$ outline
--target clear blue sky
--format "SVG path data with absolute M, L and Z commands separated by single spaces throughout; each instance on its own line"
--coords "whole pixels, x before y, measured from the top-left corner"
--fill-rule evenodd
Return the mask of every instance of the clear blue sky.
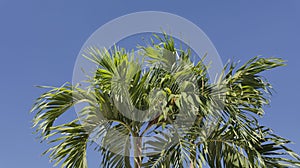
M 59 0 L 44 1 L 34 0 L 0 0 L 0 74 L 1 78 L 0 87 L 1 134 L 0 143 L 0 167 L 11 168 L 43 168 L 51 167 L 47 157 L 40 156 L 47 146 L 38 142 L 32 134 L 31 123 L 32 116 L 28 112 L 35 98 L 44 91 L 33 86 L 36 85 L 50 85 L 59 86 L 67 81 L 71 81 L 73 68 L 79 50 L 88 37 L 99 27 L 110 20 L 128 13 L 147 10 L 155 10 L 169 12 L 182 16 L 198 25 L 209 37 L 213 42 L 224 62 L 231 58 L 244 61 L 257 55 L 281 57 L 288 61 L 288 66 L 279 68 L 264 74 L 273 84 L 276 91 L 272 99 L 271 106 L 266 108 L 266 114 L 262 123 L 272 128 L 277 133 L 297 143 L 291 146 L 296 152 L 300 153 L 300 120 L 299 100 L 300 90 L 298 86 L 300 81 L 300 0 L 254 0 L 241 2 L 237 0 L 207 2 L 198 0 L 192 1 L 161 0 L 141 1 L 127 0 L 101 1 L 97 0 L 83 1 Z M 91 167 L 96 167 L 97 156 L 90 151 L 89 156 Z

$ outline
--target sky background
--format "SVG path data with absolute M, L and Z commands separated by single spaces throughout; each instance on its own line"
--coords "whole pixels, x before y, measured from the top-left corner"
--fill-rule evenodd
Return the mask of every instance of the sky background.
M 39 155 L 47 148 L 47 144 L 40 144 L 32 134 L 31 121 L 33 115 L 28 113 L 34 101 L 44 90 L 33 87 L 37 85 L 48 85 L 59 86 L 66 82 L 72 80 L 73 67 L 78 53 L 82 45 L 95 30 L 110 20 L 129 13 L 148 10 L 161 11 L 173 13 L 188 19 L 200 27 L 209 37 L 217 49 L 224 63 L 229 59 L 245 61 L 257 55 L 261 55 L 265 57 L 276 56 L 287 60 L 288 66 L 279 68 L 263 74 L 273 85 L 276 91 L 272 97 L 271 106 L 266 107 L 266 116 L 260 121 L 265 125 L 272 128 L 274 132 L 295 142 L 291 147 L 300 154 L 300 136 L 299 132 L 300 120 L 299 100 L 300 91 L 299 87 L 300 77 L 300 0 L 254 0 L 241 2 L 237 0 L 208 2 L 203 0 L 188 1 L 164 0 L 139 1 L 129 0 L 100 1 L 92 0 L 88 1 L 54 0 L 49 1 L 29 0 L 0 0 L 0 106 L 1 120 L 0 125 L 1 131 L 0 136 L 0 167 L 11 168 L 25 167 L 36 168 L 52 167 L 47 158 Z M 90 151 L 88 156 L 91 168 L 96 167 L 99 156 Z

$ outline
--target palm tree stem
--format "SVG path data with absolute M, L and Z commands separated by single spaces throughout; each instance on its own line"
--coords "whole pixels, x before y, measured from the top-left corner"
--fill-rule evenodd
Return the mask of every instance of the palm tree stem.
M 134 136 L 134 145 L 133 143 L 134 147 L 134 168 L 141 168 L 142 162 L 142 151 L 141 147 L 142 143 L 142 139 L 139 135 L 138 133 L 134 133 L 133 138 Z

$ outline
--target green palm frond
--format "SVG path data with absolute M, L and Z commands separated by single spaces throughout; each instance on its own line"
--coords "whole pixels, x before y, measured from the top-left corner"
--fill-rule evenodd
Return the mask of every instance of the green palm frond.
M 88 134 L 83 126 L 79 124 L 77 124 L 78 120 L 76 120 L 69 123 L 49 128 L 52 133 L 45 137 L 49 138 L 54 137 L 54 139 L 48 142 L 51 143 L 58 143 L 58 144 L 52 147 L 43 153 L 45 154 L 49 153 L 50 159 L 51 162 L 55 162 L 54 166 L 58 165 L 62 162 L 61 167 L 71 168 L 76 167 L 87 168 L 86 149 L 88 141 L 89 134 Z

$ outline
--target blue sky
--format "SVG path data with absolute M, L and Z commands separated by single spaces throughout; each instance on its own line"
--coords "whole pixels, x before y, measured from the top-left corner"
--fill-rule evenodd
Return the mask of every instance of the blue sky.
M 288 66 L 279 68 L 263 74 L 273 85 L 276 91 L 272 97 L 271 106 L 265 108 L 266 114 L 261 123 L 272 128 L 278 134 L 295 142 L 291 147 L 300 154 L 300 136 L 299 132 L 300 120 L 299 99 L 300 91 L 298 87 L 300 80 L 300 56 L 300 0 L 264 0 L 240 1 L 236 0 L 213 2 L 196 0 L 192 1 L 160 0 L 142 1 L 124 1 L 120 0 L 110 1 L 86 1 L 56 0 L 48 1 L 28 0 L 24 1 L 8 0 L 0 0 L 0 81 L 0 100 L 1 110 L 0 167 L 29 167 L 34 168 L 51 167 L 47 158 L 39 155 L 46 149 L 47 145 L 39 143 L 32 134 L 31 123 L 32 116 L 29 112 L 35 98 L 44 91 L 33 86 L 36 85 L 50 85 L 59 86 L 65 82 L 72 80 L 73 67 L 78 53 L 82 45 L 93 32 L 102 25 L 115 18 L 129 13 L 147 10 L 165 11 L 179 15 L 195 23 L 206 33 L 214 44 L 224 63 L 229 59 L 245 61 L 256 55 L 280 57 L 287 60 Z M 98 157 L 95 153 L 89 152 L 90 167 L 95 167 Z

